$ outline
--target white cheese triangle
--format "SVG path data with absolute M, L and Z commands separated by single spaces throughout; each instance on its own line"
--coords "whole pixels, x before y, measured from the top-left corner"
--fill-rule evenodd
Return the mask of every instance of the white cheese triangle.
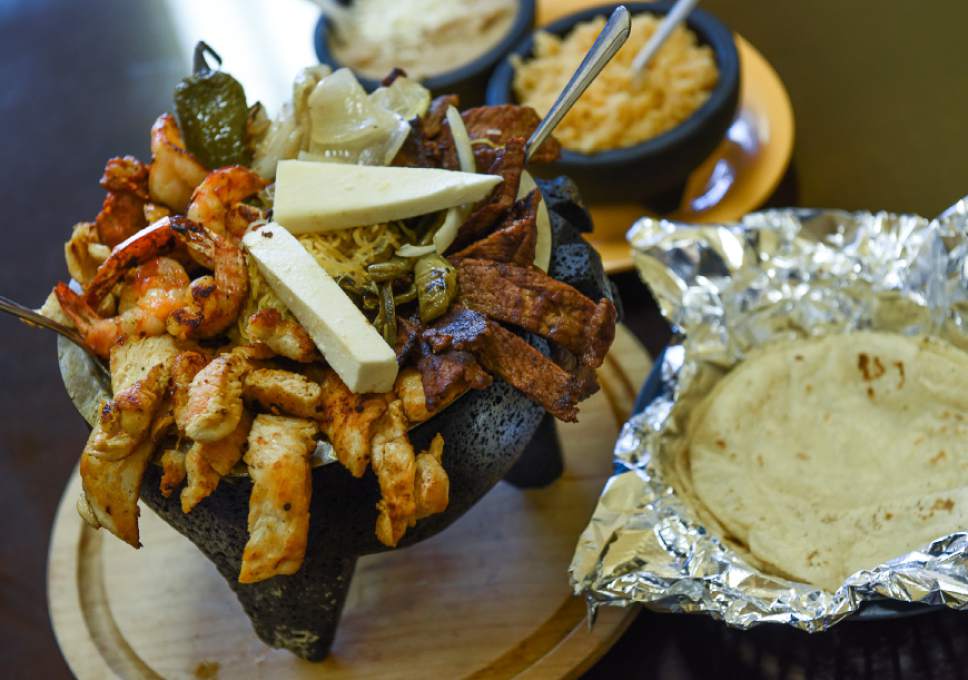
M 292 234 L 278 224 L 270 223 L 243 236 L 243 243 L 272 289 L 310 335 L 326 360 L 353 393 L 388 392 L 393 388 L 398 368 L 394 351 L 339 286 L 304 248 Z
M 467 203 L 474 203 L 486 197 L 502 180 L 500 176 L 424 168 L 370 166 L 293 160 L 278 162 L 275 187 L 273 219 L 294 234 L 327 231 L 385 222 L 422 215 Z

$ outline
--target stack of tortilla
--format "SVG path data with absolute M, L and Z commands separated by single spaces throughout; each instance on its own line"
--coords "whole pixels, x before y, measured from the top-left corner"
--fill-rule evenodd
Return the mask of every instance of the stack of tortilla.
M 767 346 L 755 352 L 718 382 L 690 416 L 686 445 L 677 453 L 678 491 L 691 500 L 703 520 L 760 569 L 831 590 L 837 589 L 851 573 L 879 565 L 916 549 L 937 538 L 968 527 L 968 354 L 938 339 L 863 332 Z

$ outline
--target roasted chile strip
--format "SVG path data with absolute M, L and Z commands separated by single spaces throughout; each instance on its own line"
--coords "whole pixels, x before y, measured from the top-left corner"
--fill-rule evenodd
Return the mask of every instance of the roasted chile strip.
M 470 258 L 509 263 L 527 266 L 534 262 L 537 234 L 536 221 L 537 209 L 541 199 L 538 190 L 534 190 L 525 197 L 516 202 L 501 224 L 494 232 L 480 240 L 472 243 L 449 258 L 455 265 L 459 260 Z
M 527 267 L 475 259 L 463 259 L 457 266 L 461 303 L 494 319 L 518 326 L 556 342 L 577 355 L 582 364 L 594 367 L 600 366 L 614 337 L 616 318 L 615 306 L 604 297 L 596 304 L 572 287 L 551 277 L 534 267 Z
M 561 420 L 572 422 L 577 420 L 577 389 L 572 376 L 521 338 L 480 314 L 456 304 L 447 315 L 425 331 L 422 336 L 436 353 L 452 350 L 469 350 L 487 371 L 500 377 L 532 399 Z
M 521 138 L 513 138 L 497 153 L 494 161 L 486 171 L 487 174 L 502 176 L 503 180 L 475 209 L 467 220 L 461 225 L 451 250 L 458 250 L 486 235 L 505 212 L 511 208 L 515 201 L 525 161 L 525 140 Z

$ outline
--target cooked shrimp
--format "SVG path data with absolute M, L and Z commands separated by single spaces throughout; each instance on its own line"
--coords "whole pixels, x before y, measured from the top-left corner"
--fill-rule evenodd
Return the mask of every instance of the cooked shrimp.
M 266 184 L 265 180 L 251 170 L 241 166 L 231 166 L 218 169 L 208 174 L 192 195 L 187 211 L 187 217 L 220 235 L 229 234 L 240 239 L 251 222 L 264 217 L 260 209 L 241 202 L 262 190 Z
M 384 416 L 377 422 L 372 440 L 372 466 L 379 483 L 381 498 L 377 505 L 378 515 L 375 531 L 378 539 L 386 546 L 395 547 L 406 531 L 408 526 L 413 526 L 416 520 L 415 484 L 416 480 L 416 468 L 414 451 L 407 434 L 408 425 L 400 399 L 390 403 Z
M 278 355 L 303 363 L 318 361 L 321 357 L 314 342 L 306 331 L 295 319 L 289 318 L 277 309 L 267 308 L 254 313 L 245 321 L 244 334 L 253 341 L 263 343 Z
M 175 245 L 176 232 L 172 226 L 172 218 L 166 218 L 150 225 L 116 246 L 106 260 L 101 264 L 92 280 L 85 287 L 85 297 L 90 306 L 96 306 L 128 272 L 132 267 L 146 263 L 162 255 L 168 254 Z
M 144 214 L 144 201 L 133 194 L 126 192 L 108 192 L 103 202 L 101 210 L 97 216 L 95 222 L 100 242 L 110 246 L 116 245 L 145 227 L 147 223 Z
M 186 306 L 190 289 L 188 277 L 181 265 L 170 258 L 158 257 L 127 272 L 123 283 L 118 316 L 106 317 L 99 316 L 88 297 L 78 295 L 62 282 L 55 287 L 55 293 L 62 308 L 71 319 L 90 349 L 100 356 L 107 357 L 112 346 L 119 340 L 126 337 L 146 337 L 163 335 L 167 329 L 166 325 L 168 318 L 174 310 Z
M 231 238 L 220 236 L 188 221 L 171 220 L 171 224 L 195 261 L 213 271 L 213 275 L 201 277 L 192 282 L 189 288 L 190 302 L 185 306 L 175 310 L 168 319 L 168 332 L 178 338 L 208 338 L 219 334 L 235 322 L 248 293 L 248 275 L 244 256 L 238 243 Z
M 140 311 L 144 319 L 141 330 L 142 334 L 153 336 L 165 334 L 166 328 L 165 322 L 171 313 L 185 305 L 190 283 L 188 276 L 181 264 L 175 260 L 167 257 L 158 257 L 131 270 L 125 275 L 118 301 L 118 311 L 120 315 Z
M 179 339 L 212 337 L 231 325 L 244 301 L 249 286 L 242 250 L 231 239 L 219 236 L 183 218 L 166 218 L 148 227 L 116 247 L 90 282 L 83 297 L 77 295 L 64 284 L 58 284 L 54 293 L 94 353 L 104 356 L 119 338 L 134 334 L 144 336 L 157 335 L 166 331 Z M 96 307 L 133 265 L 148 265 L 173 248 L 176 243 L 184 245 L 192 258 L 203 266 L 213 270 L 215 274 L 200 277 L 184 288 L 187 278 L 174 259 L 148 266 L 143 277 L 140 272 L 135 278 L 135 291 L 159 288 L 165 291 L 147 296 L 143 305 L 130 309 L 116 317 L 102 318 L 95 311 Z M 160 279 L 165 285 L 155 285 Z
M 149 171 L 148 185 L 151 202 L 164 204 L 180 213 L 184 212 L 195 188 L 203 181 L 208 171 L 199 161 L 186 150 L 181 134 L 174 117 L 167 113 L 161 115 L 151 128 L 151 150 L 154 158 Z
M 132 156 L 110 158 L 107 164 L 99 184 L 109 192 L 104 200 L 101 211 L 96 218 L 96 225 L 100 243 L 113 246 L 121 242 L 147 225 L 144 209 L 145 202 L 148 198 L 148 167 Z
M 128 192 L 133 194 L 145 201 L 149 199 L 148 188 L 149 167 L 135 157 L 127 155 L 122 157 L 113 157 L 108 160 L 99 183 L 106 191 L 121 192 Z

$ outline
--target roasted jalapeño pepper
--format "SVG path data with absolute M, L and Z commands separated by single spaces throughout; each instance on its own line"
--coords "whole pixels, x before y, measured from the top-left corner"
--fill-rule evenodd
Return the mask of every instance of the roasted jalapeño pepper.
M 193 74 L 182 81 L 175 87 L 174 96 L 176 116 L 186 147 L 202 164 L 211 169 L 229 165 L 246 164 L 248 153 L 245 140 L 248 112 L 243 86 L 229 74 L 210 67 L 205 56 L 210 55 L 221 66 L 221 57 L 204 42 L 199 42 L 195 47 Z

